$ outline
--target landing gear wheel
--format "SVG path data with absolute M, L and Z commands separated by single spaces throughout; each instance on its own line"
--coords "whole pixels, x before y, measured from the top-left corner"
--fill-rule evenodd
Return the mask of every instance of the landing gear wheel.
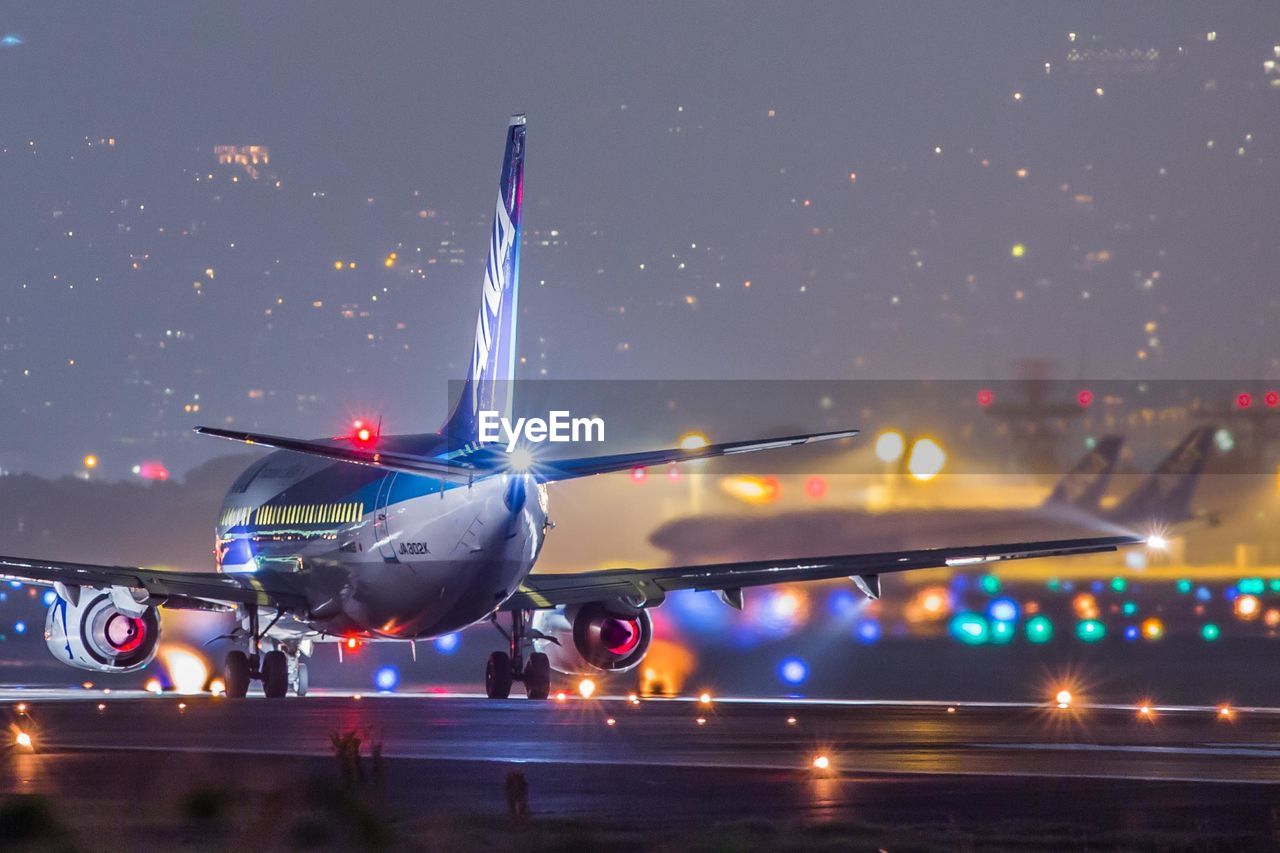
M 276 650 L 267 653 L 263 656 L 261 666 L 261 679 L 264 693 L 267 698 L 283 698 L 287 693 L 289 685 L 287 657 L 284 652 Z
M 551 672 L 548 656 L 544 653 L 532 653 L 525 666 L 524 681 L 528 698 L 532 700 L 544 700 L 548 698 L 550 692 Z
M 233 650 L 227 654 L 224 665 L 223 676 L 225 693 L 228 698 L 244 698 L 247 694 L 250 681 L 250 666 L 247 654 L 243 651 Z
M 508 654 L 501 652 L 494 652 L 489 657 L 487 662 L 485 680 L 486 693 L 489 699 L 505 699 L 509 697 L 513 679 L 513 674 L 511 660 Z
M 297 696 L 302 697 L 306 695 L 309 688 L 309 679 L 308 668 L 305 663 L 298 663 L 297 668 L 296 682 L 294 685 L 295 692 Z

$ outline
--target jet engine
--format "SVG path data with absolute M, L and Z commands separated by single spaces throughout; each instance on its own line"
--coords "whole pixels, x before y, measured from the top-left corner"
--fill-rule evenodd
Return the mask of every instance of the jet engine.
M 160 635 L 160 620 L 155 606 L 135 604 L 126 591 L 121 590 L 127 600 L 120 607 L 112 591 L 83 587 L 70 589 L 67 597 L 59 596 L 47 612 L 45 630 L 46 643 L 53 655 L 65 664 L 97 672 L 122 673 L 138 670 L 152 661 L 157 653 Z
M 548 655 L 552 668 L 563 674 L 588 674 L 599 671 L 620 672 L 629 670 L 638 665 L 647 653 L 652 637 L 652 619 L 646 610 L 627 606 L 620 602 L 592 602 L 584 604 L 534 612 L 531 622 L 535 649 Z

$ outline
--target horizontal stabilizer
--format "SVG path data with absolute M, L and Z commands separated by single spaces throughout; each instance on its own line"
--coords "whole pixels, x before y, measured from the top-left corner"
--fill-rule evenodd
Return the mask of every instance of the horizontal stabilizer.
M 497 445 L 486 445 L 465 455 L 448 458 L 426 456 L 402 452 L 360 448 L 337 440 L 308 440 L 208 427 L 196 427 L 196 433 L 257 445 L 320 456 L 338 461 L 370 466 L 396 472 L 429 476 L 453 482 L 465 483 L 501 473 L 526 470 L 542 482 L 551 482 L 632 469 L 638 467 L 682 462 L 851 437 L 859 431 L 851 430 L 716 444 L 691 449 L 677 448 L 573 459 L 557 459 L 529 462 L 516 454 L 505 453 Z
M 532 470 L 536 477 L 543 482 L 551 482 L 651 466 L 682 462 L 847 438 L 859 434 L 857 429 L 707 445 L 697 448 L 676 448 L 572 459 L 555 459 L 534 462 Z

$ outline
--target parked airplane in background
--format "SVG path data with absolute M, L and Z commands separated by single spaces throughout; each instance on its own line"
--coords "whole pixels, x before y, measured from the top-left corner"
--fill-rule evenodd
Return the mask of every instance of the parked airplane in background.
M 102 672 L 128 672 L 146 666 L 156 653 L 160 632 L 159 608 L 235 611 L 236 627 L 224 670 L 227 696 L 242 697 L 256 678 L 269 698 L 308 690 L 306 659 L 316 642 L 359 639 L 406 640 L 439 636 L 509 613 L 508 649 L 489 656 L 485 681 L 489 697 L 508 697 L 514 679 L 522 681 L 530 699 L 548 696 L 552 671 L 627 671 L 645 657 L 653 631 L 649 613 L 672 589 L 716 590 L 726 603 L 741 607 L 743 587 L 851 576 L 864 586 L 886 572 L 1106 551 L 1142 541 L 1129 535 L 652 569 L 624 569 L 543 575 L 530 574 L 547 534 L 548 483 L 633 468 L 846 438 L 855 430 L 534 463 L 527 454 L 478 441 L 481 412 L 512 416 L 511 383 L 515 369 L 525 117 L 515 116 L 508 129 L 472 358 L 460 399 L 439 433 L 385 436 L 365 425 L 342 438 L 306 440 L 202 427 L 197 432 L 276 449 L 245 471 L 228 492 L 217 525 L 217 573 L 171 573 L 138 568 L 0 557 L 0 578 L 53 586 L 58 598 L 48 611 L 45 634 L 50 651 L 66 664 Z
M 1114 506 L 1104 509 L 1101 505 L 1123 440 L 1116 436 L 1105 437 L 1065 475 L 1040 505 L 1028 508 L 909 508 L 875 512 L 844 508 L 773 513 L 764 517 L 757 514 L 716 514 L 677 519 L 661 525 L 649 539 L 655 545 L 683 559 L 725 559 L 744 552 L 757 556 L 819 543 L 857 541 L 864 547 L 886 550 L 901 548 L 904 542 L 921 545 L 988 541 L 1006 536 L 1079 535 L 1140 531 L 1146 536 L 1167 538 L 1176 526 L 1193 518 L 1191 500 L 1211 450 L 1215 428 L 1208 425 L 1191 430 L 1144 480 Z

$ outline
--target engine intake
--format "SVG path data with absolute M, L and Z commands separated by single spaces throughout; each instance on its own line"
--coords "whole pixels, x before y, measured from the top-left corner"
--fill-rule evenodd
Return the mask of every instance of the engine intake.
M 62 662 L 79 668 L 98 672 L 123 673 L 140 669 L 155 659 L 160 639 L 160 620 L 155 607 L 147 606 L 136 616 L 124 612 L 116 607 L 109 591 L 81 587 L 76 604 L 60 596 L 48 610 L 46 618 L 45 637 L 49 650 Z
M 543 637 L 534 641 L 536 650 L 547 654 L 553 670 L 569 674 L 588 674 L 594 671 L 623 672 L 636 667 L 647 653 L 652 637 L 652 620 L 647 610 L 631 608 L 610 602 L 592 602 L 567 608 L 534 612 L 531 627 Z

